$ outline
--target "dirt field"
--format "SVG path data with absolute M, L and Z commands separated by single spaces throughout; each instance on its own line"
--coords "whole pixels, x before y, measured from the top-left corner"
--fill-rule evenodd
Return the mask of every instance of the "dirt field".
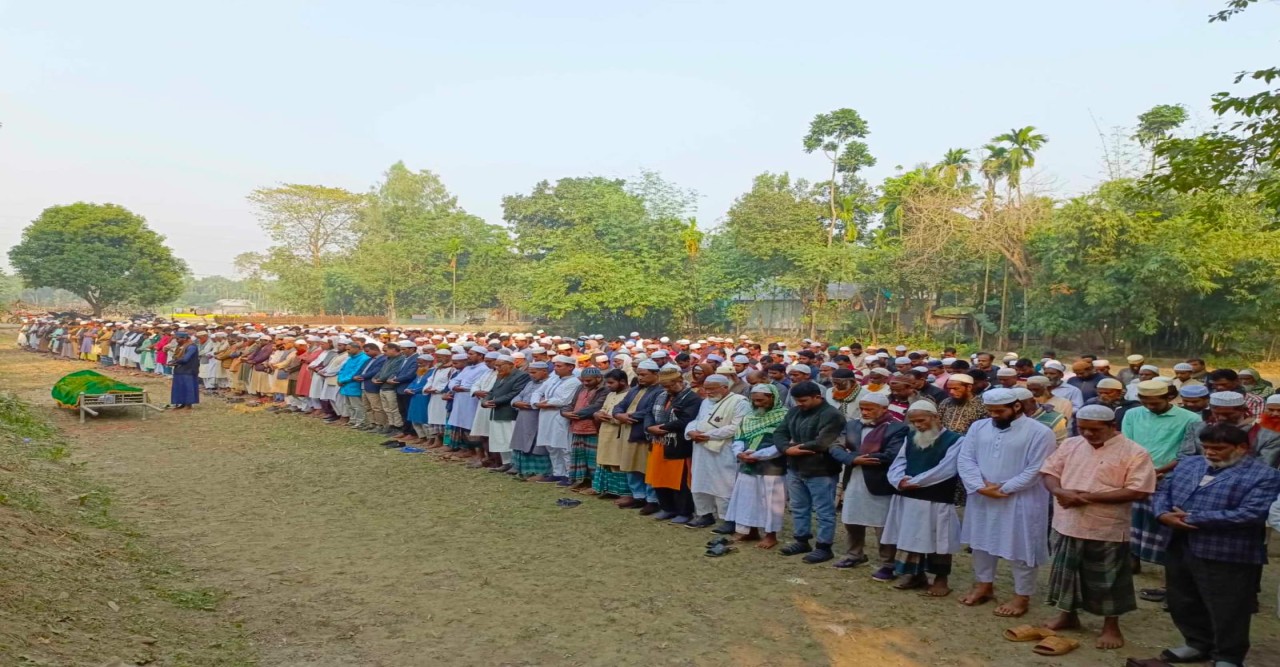
M 115 655 L 126 664 L 399 665 L 825 665 L 931 666 L 1120 665 L 1127 656 L 1150 656 L 1177 638 L 1165 614 L 1151 603 L 1123 619 L 1131 645 L 1117 652 L 1097 652 L 1087 634 L 1085 647 L 1064 658 L 1039 658 L 1026 645 L 1004 642 L 999 632 L 1012 623 L 991 616 L 992 605 L 971 610 L 958 604 L 959 595 L 934 601 L 871 582 L 868 570 L 840 571 L 750 549 L 715 560 L 700 555 L 709 533 L 657 524 L 593 499 L 572 510 L 555 506 L 560 492 L 381 448 L 376 438 L 305 419 L 261 413 L 211 400 L 186 413 L 108 416 L 80 426 L 69 413 L 51 408 L 48 389 L 59 376 L 83 366 L 9 349 L 0 351 L 0 386 L 28 401 L 64 435 L 73 465 L 64 467 L 115 498 L 107 512 L 133 541 L 171 563 L 179 592 L 141 580 L 130 588 L 152 624 L 176 629 L 150 645 L 107 640 L 75 625 L 81 597 L 60 598 L 55 586 L 36 592 L 45 617 L 68 619 L 59 635 L 25 619 L 7 596 L 0 596 L 0 664 L 100 664 Z M 1270 567 L 1255 628 L 1254 664 L 1280 664 L 1280 629 L 1275 608 L 1277 578 Z M 963 591 L 970 583 L 968 559 L 961 555 L 952 585 Z M 103 653 L 94 643 L 144 647 L 132 654 Z M 164 403 L 166 382 L 141 380 Z M 1051 610 L 1037 606 L 1027 620 L 1044 620 Z M 68 562 L 68 568 L 99 568 L 100 562 Z

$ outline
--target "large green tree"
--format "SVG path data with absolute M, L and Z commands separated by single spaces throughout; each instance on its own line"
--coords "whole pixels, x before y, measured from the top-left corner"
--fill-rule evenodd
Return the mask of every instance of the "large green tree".
M 28 287 L 59 287 L 79 296 L 88 303 L 95 316 L 107 309 L 125 304 L 146 307 L 168 303 L 182 292 L 186 264 L 174 257 L 161 235 L 148 228 L 143 218 L 118 205 L 81 203 L 48 208 L 23 231 L 21 243 L 9 250 L 9 261 Z
M 807 154 L 820 150 L 831 164 L 830 180 L 823 185 L 827 191 L 829 213 L 825 231 L 827 245 L 833 245 L 840 225 L 848 220 L 848 215 L 841 215 L 841 174 L 845 183 L 856 183 L 858 173 L 861 169 L 875 165 L 875 160 L 863 139 L 869 134 L 869 126 L 855 109 L 841 108 L 825 114 L 818 114 L 811 122 L 809 130 L 803 139 L 803 147 Z

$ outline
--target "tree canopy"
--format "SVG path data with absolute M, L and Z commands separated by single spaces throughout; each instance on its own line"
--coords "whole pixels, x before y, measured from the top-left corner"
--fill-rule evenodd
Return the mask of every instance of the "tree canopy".
M 148 228 L 143 218 L 118 205 L 82 203 L 47 208 L 23 232 L 21 243 L 9 250 L 9 261 L 28 287 L 58 287 L 76 294 L 87 302 L 96 316 L 106 309 L 126 304 L 146 307 L 167 303 L 182 293 L 186 264 L 175 258 L 161 236 Z

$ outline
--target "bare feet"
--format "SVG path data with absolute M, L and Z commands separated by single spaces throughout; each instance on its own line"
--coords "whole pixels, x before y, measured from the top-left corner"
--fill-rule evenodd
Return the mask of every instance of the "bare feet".
M 997 616 L 1009 618 L 1022 616 L 1028 611 L 1030 601 L 1028 596 L 1015 595 L 1012 599 L 997 608 L 993 613 Z
M 766 550 L 774 548 L 778 544 L 778 540 L 774 534 L 770 533 L 765 535 L 765 536 L 756 547 L 760 549 Z
M 919 594 L 926 597 L 935 597 L 939 598 L 948 596 L 952 591 L 949 586 L 947 577 L 941 576 L 935 576 L 934 582 L 925 590 Z
M 759 541 L 761 538 L 759 532 L 753 529 L 746 533 L 739 533 L 734 537 L 734 541 L 739 542 Z
M 1112 650 L 1120 648 L 1125 645 L 1125 640 L 1120 630 L 1118 617 L 1106 617 L 1104 620 L 1103 628 L 1095 645 L 1097 649 L 1108 650 Z
M 1080 627 L 1080 621 L 1077 614 L 1069 612 L 1061 612 L 1054 619 L 1044 624 L 1044 627 L 1056 631 L 1072 629 L 1076 629 Z
M 994 599 L 994 588 L 992 584 L 988 583 L 975 583 L 972 589 L 965 597 L 961 599 L 961 603 L 967 606 L 978 606 Z

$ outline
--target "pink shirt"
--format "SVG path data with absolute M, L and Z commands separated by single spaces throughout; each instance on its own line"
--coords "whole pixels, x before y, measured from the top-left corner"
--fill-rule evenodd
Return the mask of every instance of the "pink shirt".
M 1045 460 L 1040 472 L 1059 478 L 1061 486 L 1066 489 L 1087 492 L 1104 492 L 1124 489 L 1153 493 L 1156 485 L 1156 474 L 1150 456 L 1142 446 L 1118 434 L 1096 449 L 1082 436 L 1068 438 Z M 1125 542 L 1129 540 L 1131 503 L 1095 503 L 1066 509 L 1054 504 L 1053 529 L 1068 537 L 1109 542 Z

